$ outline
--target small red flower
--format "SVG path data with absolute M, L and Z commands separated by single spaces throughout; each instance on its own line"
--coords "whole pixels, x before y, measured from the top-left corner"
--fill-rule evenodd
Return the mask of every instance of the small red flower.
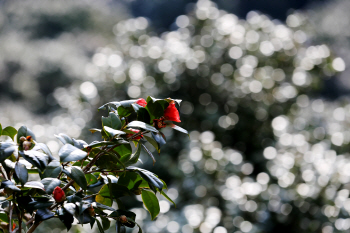
M 12 228 L 12 232 L 16 227 L 16 223 L 13 223 Z
M 143 98 L 139 98 L 136 102 L 136 104 L 140 105 L 140 106 L 144 107 L 148 104 L 147 103 Z
M 58 186 L 54 189 L 53 194 L 53 196 L 56 202 L 59 203 L 63 202 L 66 198 L 65 192 Z
M 137 133 L 141 132 L 139 131 L 141 130 L 131 129 L 127 129 L 130 131 L 134 132 L 136 134 Z M 136 137 L 131 140 L 138 140 L 142 138 L 143 136 L 144 135 L 140 135 Z M 133 135 L 135 135 L 133 134 L 126 134 L 127 139 L 128 138 L 132 136 Z
M 164 112 L 164 116 L 165 120 L 173 121 L 177 122 L 181 122 L 178 110 L 177 109 L 175 106 L 175 104 L 173 100 L 172 102 L 170 102 L 168 107 L 166 108 Z

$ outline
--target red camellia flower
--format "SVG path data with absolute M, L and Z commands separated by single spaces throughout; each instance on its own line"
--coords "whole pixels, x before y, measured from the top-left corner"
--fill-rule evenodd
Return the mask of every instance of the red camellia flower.
M 144 107 L 148 104 L 147 103 L 143 98 L 139 98 L 136 102 L 136 104 L 140 105 L 140 106 Z
M 66 198 L 65 192 L 58 186 L 54 189 L 53 194 L 53 196 L 55 200 L 55 201 L 59 203 L 64 201 Z
M 181 122 L 178 110 L 177 109 L 175 106 L 175 104 L 173 100 L 172 102 L 170 102 L 168 107 L 166 108 L 164 112 L 164 116 L 165 120 L 173 121 L 177 122 Z
M 130 131 L 134 132 L 136 135 L 136 133 L 140 132 L 140 130 L 132 129 L 127 129 Z M 143 136 L 144 135 L 140 135 L 136 137 L 131 140 L 138 140 L 142 138 Z M 126 135 L 127 138 L 132 136 L 133 135 L 135 134 L 127 134 Z

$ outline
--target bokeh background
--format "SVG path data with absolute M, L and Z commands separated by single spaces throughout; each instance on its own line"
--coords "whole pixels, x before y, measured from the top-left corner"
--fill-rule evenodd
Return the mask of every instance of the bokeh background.
M 183 100 L 180 109 L 182 123 L 178 125 L 190 131 L 190 137 L 166 128 L 163 132 L 168 140 L 154 167 L 145 154 L 141 166 L 155 172 L 169 184 L 167 194 L 178 204 L 176 208 L 160 197 L 161 215 L 153 222 L 137 197 L 128 199 L 127 204 L 137 215 L 137 221 L 147 233 L 166 232 L 200 233 L 316 232 L 329 233 L 350 231 L 350 164 L 349 149 L 350 135 L 349 66 L 350 62 L 349 1 L 276 0 L 192 0 L 57 1 L 0 1 L 0 123 L 5 127 L 26 125 L 35 132 L 38 141 L 46 143 L 54 154 L 61 146 L 54 134 L 63 133 L 89 142 L 99 138 L 89 133 L 88 128 L 100 127 L 100 118 L 104 113 L 96 110 L 103 103 L 118 100 L 144 98 L 150 95 L 160 98 L 172 97 Z M 37 228 L 38 232 L 64 232 L 64 226 L 54 218 Z M 69 232 L 87 232 L 90 228 L 77 225 Z M 107 232 L 116 232 L 113 227 Z M 128 229 L 135 233 L 137 229 Z

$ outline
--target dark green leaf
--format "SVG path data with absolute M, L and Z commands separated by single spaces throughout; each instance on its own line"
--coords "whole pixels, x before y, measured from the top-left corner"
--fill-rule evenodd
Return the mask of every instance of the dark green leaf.
M 44 186 L 41 182 L 37 181 L 28 181 L 30 182 L 26 182 L 24 186 L 25 187 L 31 188 L 35 188 L 39 189 L 44 190 Z
M 96 206 L 97 207 L 102 209 L 106 209 L 111 211 L 115 211 L 115 209 L 111 207 L 104 205 L 98 202 L 95 202 Z
M 130 122 L 127 126 L 127 127 L 132 128 L 139 128 L 147 130 L 153 132 L 158 133 L 158 130 L 154 127 L 150 125 L 140 121 L 134 121 Z
M 115 142 L 105 141 L 95 141 L 91 143 L 88 145 L 88 146 L 92 148 L 93 148 L 104 146 L 113 145 L 117 144 Z
M 57 208 L 56 214 L 57 214 L 59 218 L 66 227 L 68 232 L 69 228 L 70 229 L 74 220 L 74 217 L 69 213 L 62 208 L 58 209 Z
M 49 156 L 49 161 L 52 161 L 57 159 L 53 157 L 51 152 L 49 148 L 48 148 L 46 144 L 42 143 L 36 143 L 34 148 L 32 149 L 35 150 L 41 150 L 46 154 Z
M 1 182 L 1 184 L 0 188 L 9 189 L 15 191 L 21 191 L 12 181 L 8 180 L 5 180 Z
M 69 144 L 65 144 L 58 152 L 60 159 L 61 162 L 68 162 L 80 160 L 86 157 L 87 155 L 87 153 Z
M 87 188 L 87 183 L 84 172 L 82 170 L 80 167 L 73 166 L 71 167 L 67 167 L 66 171 L 64 168 L 63 172 L 72 179 L 84 190 L 88 189 Z
M 52 194 L 55 188 L 61 184 L 61 180 L 60 180 L 56 178 L 45 178 L 41 180 L 41 182 L 44 186 L 46 193 L 51 194 Z
M 164 186 L 163 182 L 153 173 L 144 169 L 139 168 L 131 166 L 126 169 L 128 170 L 132 170 L 138 173 L 142 178 L 148 182 L 150 188 L 155 192 L 156 192 L 158 188 L 158 190 L 162 190 Z
M 0 162 L 2 162 L 7 158 L 12 155 L 15 150 L 16 150 L 17 146 L 15 143 L 11 142 L 1 142 L 0 145 Z
M 168 200 L 172 203 L 173 203 L 176 208 L 176 205 L 174 201 L 169 197 L 167 196 L 163 190 L 159 192 L 162 194 L 160 195 L 162 195 Z
M 74 203 L 83 201 L 82 200 L 82 198 L 74 194 L 73 195 L 67 196 L 67 201 L 70 203 Z
M 126 223 L 124 223 L 122 224 L 128 227 L 133 228 L 135 225 L 135 221 L 134 223 L 136 216 L 137 215 L 133 212 L 125 210 L 118 209 L 116 212 L 110 214 L 110 216 L 116 216 L 118 217 L 124 215 L 128 218 L 128 221 L 128 222 Z M 129 220 L 133 220 L 131 221 L 129 221 Z
M 28 180 L 28 172 L 26 166 L 18 161 L 16 164 L 15 168 L 15 172 L 22 185 L 24 185 Z
M 116 136 L 122 135 L 127 133 L 124 132 L 119 130 L 116 130 L 107 126 L 102 127 L 104 128 L 105 132 L 106 132 L 113 138 Z
M 130 114 L 134 112 L 134 109 L 131 105 L 128 107 L 121 106 L 117 108 L 118 115 L 121 117 L 126 117 L 130 115 Z
M 102 233 L 104 233 L 103 227 L 102 226 L 100 222 L 95 218 L 95 220 L 98 226 L 99 231 Z
M 109 184 L 110 189 L 112 194 L 114 198 L 119 198 L 125 196 L 129 196 L 133 194 L 134 193 L 130 192 L 128 188 L 122 185 L 111 183 L 113 184 Z
M 56 160 L 52 160 L 54 161 L 50 162 L 44 171 L 43 176 L 44 178 L 48 177 L 52 177 L 53 178 L 58 177 L 58 176 L 62 170 L 62 168 L 60 162 Z
M 151 122 L 151 118 L 148 111 L 146 111 L 148 110 L 142 107 L 140 107 L 137 112 L 137 120 L 139 121 L 146 122 L 150 123 Z
M 17 135 L 17 143 L 20 144 L 20 139 L 22 136 L 27 137 L 27 136 L 31 136 L 33 140 L 36 140 L 36 138 L 33 132 L 25 126 L 23 126 L 19 128 Z
M 76 205 L 73 203 L 67 203 L 63 205 L 63 207 L 66 211 L 72 215 L 74 215 L 76 211 Z
M 137 148 L 134 154 L 133 154 L 129 157 L 128 161 L 125 161 L 125 165 L 127 166 L 137 163 L 139 159 L 139 157 L 141 153 L 141 143 L 139 143 Z M 124 163 L 123 159 L 124 158 L 121 159 Z
M 19 151 L 20 155 L 26 160 L 36 167 L 41 171 L 42 171 L 46 168 L 48 161 L 48 156 L 45 154 L 38 151 L 30 150 L 28 151 Z
M 142 230 L 139 224 L 137 223 L 136 223 L 135 219 L 127 218 L 128 221 L 133 223 L 137 225 L 139 228 L 139 229 L 138 233 L 142 233 Z
M 93 184 L 97 182 L 97 179 L 94 175 L 90 174 L 85 174 L 85 177 L 87 181 L 88 186 L 89 185 Z
M 169 126 L 178 131 L 186 134 L 189 136 L 189 135 L 188 131 L 174 124 L 169 124 Z
M 2 134 L 2 125 L 0 123 L 0 137 Z
M 146 101 L 147 101 L 146 109 L 147 109 L 151 116 L 151 120 L 159 118 L 163 116 L 164 114 L 164 109 L 168 106 L 168 102 L 164 101 L 166 100 L 155 99 L 152 97 L 148 97 Z
M 144 204 L 147 209 L 151 215 L 151 219 L 154 220 L 159 213 L 160 211 L 159 203 L 157 198 L 154 193 L 149 191 L 143 190 L 141 196 Z
M 112 199 L 111 199 L 107 197 L 103 197 L 103 196 L 99 194 L 95 196 L 97 197 L 95 198 L 96 202 L 100 203 L 107 206 L 112 206 Z
M 126 187 L 130 190 L 138 188 L 149 188 L 149 186 L 147 182 L 141 178 L 141 176 L 135 172 L 129 171 L 119 177 L 118 184 Z
M 61 141 L 64 145 L 69 144 L 74 145 L 72 138 L 65 134 L 61 133 L 57 135 L 54 135 L 55 137 Z
M 103 230 L 108 230 L 110 227 L 110 221 L 105 217 L 100 216 L 100 217 L 102 221 Z
M 72 137 L 73 144 L 74 146 L 80 149 L 82 149 L 86 146 L 88 145 L 85 141 L 81 140 L 77 140 L 73 138 Z
M 143 144 L 142 145 L 142 146 L 147 153 L 152 159 L 153 161 L 153 165 L 154 165 L 156 161 L 152 153 L 152 152 L 149 151 L 147 147 Z
M 2 128 L 2 133 L 0 133 L 0 135 L 6 135 L 10 137 L 11 137 L 12 140 L 14 140 L 14 136 L 17 134 L 17 130 L 11 126 L 9 126 L 7 127 L 3 129 Z
M 34 209 L 45 209 L 49 207 L 54 204 L 54 202 L 40 201 L 33 201 L 28 203 L 29 208 Z
M 53 214 L 50 210 L 46 209 L 39 209 L 36 213 L 35 218 L 35 222 L 39 223 L 40 222 L 51 218 L 54 217 L 54 212 Z
M 9 223 L 8 215 L 4 212 L 0 212 L 0 220 L 3 222 Z
M 122 126 L 122 124 L 119 118 L 116 113 L 110 112 L 108 117 L 102 117 L 102 123 L 103 127 L 106 126 L 107 126 L 113 129 L 120 130 Z

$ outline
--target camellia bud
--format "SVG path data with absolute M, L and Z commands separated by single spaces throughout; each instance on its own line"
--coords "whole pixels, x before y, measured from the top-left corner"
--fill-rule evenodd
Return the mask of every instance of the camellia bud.
M 128 222 L 127 217 L 125 215 L 121 215 L 119 218 L 119 220 L 120 222 L 125 224 L 126 223 Z
M 136 104 L 140 105 L 140 106 L 144 107 L 148 104 L 147 103 L 143 98 L 139 98 L 136 102 Z
M 127 129 L 130 131 L 134 132 L 135 134 L 138 133 L 140 132 L 140 130 L 132 129 Z M 144 135 L 141 135 L 137 136 L 131 140 L 138 140 L 142 138 L 143 136 Z M 131 135 L 135 135 L 133 134 L 126 134 L 126 136 L 127 138 L 133 136 Z
M 24 150 L 26 150 L 26 151 L 30 149 L 32 144 L 30 141 L 24 141 L 22 145 Z
M 21 135 L 20 140 L 22 142 L 26 141 L 26 139 L 23 135 L 22 137 Z
M 136 195 L 140 195 L 142 193 L 142 189 L 135 189 L 137 190 L 133 190 L 133 193 Z
M 177 122 L 181 122 L 178 110 L 177 109 L 175 106 L 175 104 L 173 100 L 172 102 L 170 102 L 168 107 L 164 110 L 164 116 L 165 120 L 173 121 Z
M 93 216 L 91 217 L 95 216 L 95 212 L 93 207 L 90 205 L 87 209 L 90 216 Z
M 63 202 L 66 198 L 65 192 L 58 186 L 54 189 L 53 194 L 53 196 L 56 202 L 59 203 Z

